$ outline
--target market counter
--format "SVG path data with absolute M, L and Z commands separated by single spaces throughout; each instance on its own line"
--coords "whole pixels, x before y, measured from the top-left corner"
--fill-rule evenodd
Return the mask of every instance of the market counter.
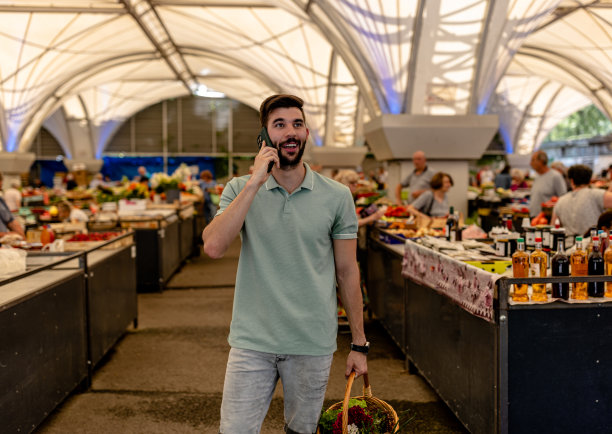
M 129 228 L 134 230 L 137 249 L 137 282 L 138 292 L 159 292 L 163 291 L 165 284 L 179 267 L 181 262 L 180 239 L 180 219 L 175 209 L 160 209 L 158 210 L 146 210 L 138 215 L 128 216 L 120 214 L 119 218 L 122 228 Z
M 539 304 L 515 304 L 507 302 L 510 284 L 524 281 L 531 283 L 573 278 L 511 279 L 487 272 L 453 259 L 411 242 L 408 250 L 403 244 L 389 245 L 380 241 L 378 230 L 373 229 L 368 239 L 368 277 L 367 286 L 371 309 L 404 353 L 411 368 L 416 368 L 431 385 L 464 425 L 473 433 L 510 433 L 575 432 L 608 433 L 612 424 L 612 372 L 609 362 L 612 358 L 612 304 L 603 300 L 579 303 L 555 302 Z M 580 280 L 595 280 L 590 276 Z
M 101 248 L 116 241 L 111 241 L 89 251 L 34 254 L 28 254 L 26 271 L 0 280 L 0 368 L 0 387 L 4 392 L 0 398 L 0 424 L 3 432 L 31 432 L 75 389 L 90 384 L 93 368 L 124 333 L 131 322 L 136 324 L 137 314 L 135 257 L 134 244 L 128 244 L 108 251 Z M 130 233 L 122 237 L 131 237 Z

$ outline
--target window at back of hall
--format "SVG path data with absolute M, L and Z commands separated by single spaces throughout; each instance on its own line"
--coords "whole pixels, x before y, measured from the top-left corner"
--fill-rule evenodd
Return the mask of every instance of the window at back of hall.
M 590 105 L 572 114 L 557 124 L 550 132 L 543 142 L 554 142 L 558 141 L 586 139 L 599 136 L 604 136 L 612 134 L 612 122 L 594 105 Z

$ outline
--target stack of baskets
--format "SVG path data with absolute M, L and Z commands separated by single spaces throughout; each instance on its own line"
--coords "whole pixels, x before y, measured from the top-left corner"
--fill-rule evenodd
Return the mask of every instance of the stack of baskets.
M 394 409 L 387 403 L 377 398 L 372 395 L 371 387 L 369 383 L 369 379 L 367 373 L 363 377 L 364 382 L 363 395 L 354 397 L 352 397 L 366 402 L 368 412 L 381 411 L 387 416 L 388 426 L 391 431 L 395 433 L 398 429 L 398 416 Z M 355 372 L 352 372 L 349 377 L 347 383 L 344 399 L 342 402 L 338 402 L 330 406 L 328 410 L 335 410 L 342 407 L 342 430 L 343 434 L 348 434 L 348 408 L 351 391 L 355 376 Z M 316 434 L 321 434 L 319 428 Z

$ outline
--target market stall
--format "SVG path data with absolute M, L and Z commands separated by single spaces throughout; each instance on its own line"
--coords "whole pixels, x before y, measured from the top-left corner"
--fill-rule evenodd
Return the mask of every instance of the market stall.
M 0 386 L 5 392 L 0 399 L 0 424 L 6 432 L 30 432 L 52 412 L 75 388 L 87 386 L 90 382 L 92 369 L 124 333 L 131 322 L 136 323 L 137 316 L 135 262 L 135 253 L 130 232 L 116 238 L 76 252 L 58 252 L 26 253 L 24 270 L 0 277 L 0 323 L 2 330 L 0 337 L 0 360 L 3 374 L 0 378 Z
M 180 265 L 181 261 L 180 244 L 180 224 L 179 217 L 175 209 L 145 209 L 129 214 L 119 214 L 120 227 L 134 230 L 137 253 L 137 280 L 138 292 L 158 292 L 163 290 L 165 284 Z
M 410 367 L 417 369 L 469 430 L 475 433 L 607 432 L 612 424 L 612 372 L 606 367 L 612 353 L 610 342 L 612 327 L 612 299 L 591 299 L 585 302 L 550 301 L 543 303 L 515 303 L 508 300 L 511 284 L 525 282 L 612 280 L 611 276 L 574 278 L 570 277 L 517 279 L 504 277 L 452 258 L 411 241 L 391 245 L 382 241 L 378 229 L 372 229 L 369 238 L 368 287 L 371 309 L 405 354 Z

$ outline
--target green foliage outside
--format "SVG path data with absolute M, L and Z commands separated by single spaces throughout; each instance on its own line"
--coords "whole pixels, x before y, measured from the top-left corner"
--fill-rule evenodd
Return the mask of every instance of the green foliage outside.
M 612 133 L 612 122 L 605 116 L 601 112 L 595 105 L 590 105 L 572 114 L 563 120 L 554 128 L 550 132 L 544 140 L 545 143 L 558 141 L 582 139 L 600 136 L 604 136 Z

